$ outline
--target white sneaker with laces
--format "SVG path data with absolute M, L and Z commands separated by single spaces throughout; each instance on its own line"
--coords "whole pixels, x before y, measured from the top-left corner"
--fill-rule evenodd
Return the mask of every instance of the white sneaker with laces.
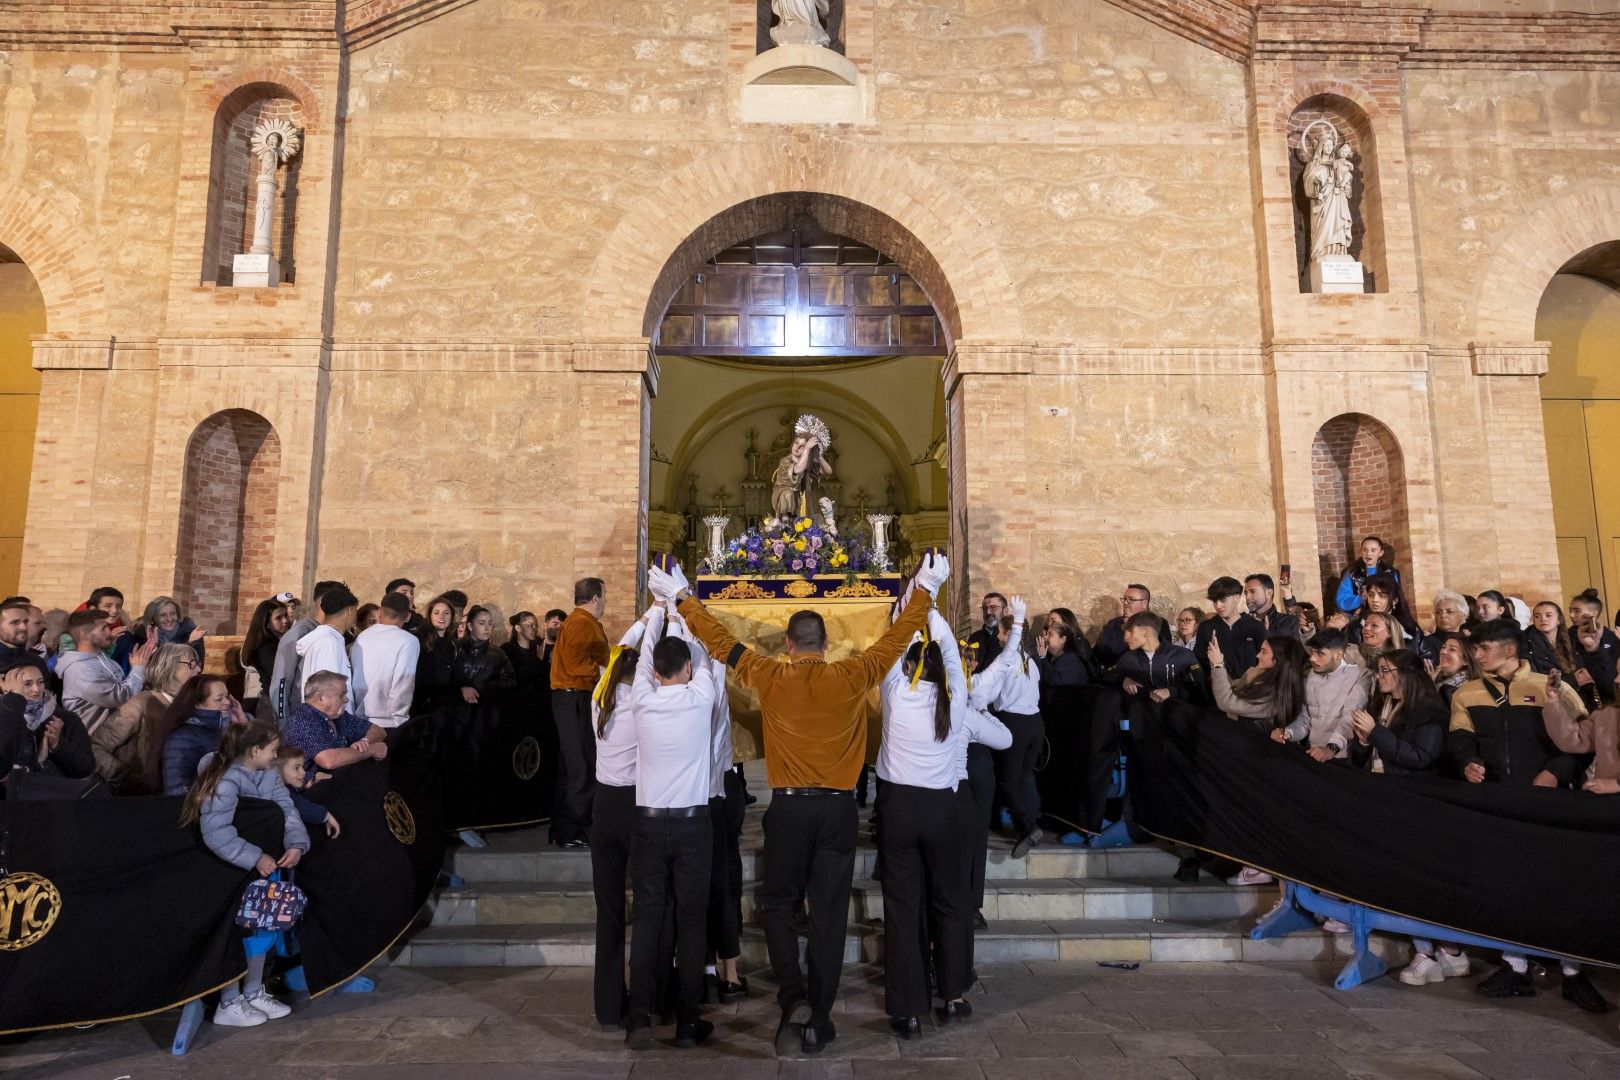
M 1432 957 L 1418 952 L 1412 960 L 1398 975 L 1399 981 L 1404 984 L 1412 986 L 1420 986 L 1441 982 L 1445 978 L 1439 962 Z
M 269 1019 L 277 1019 L 289 1015 L 292 1011 L 291 1007 L 270 995 L 262 986 L 257 993 L 248 999 L 251 1006 L 264 1014 Z
M 1329 918 L 1323 923 L 1323 929 L 1332 934 L 1339 935 L 1343 935 L 1351 933 L 1351 927 L 1347 924 L 1340 920 Z
M 239 995 L 228 1003 L 217 1007 L 212 1022 L 216 1025 L 230 1027 L 254 1027 L 265 1023 L 270 1018 L 251 1004 L 246 997 Z
M 1443 977 L 1448 978 L 1460 977 L 1469 975 L 1471 970 L 1470 960 L 1466 954 L 1461 952 L 1451 953 L 1442 948 L 1437 951 L 1437 961 Z
M 1275 878 L 1264 872 L 1251 867 L 1245 867 L 1238 873 L 1227 880 L 1228 885 L 1241 886 L 1250 886 L 1271 884 L 1275 882 Z

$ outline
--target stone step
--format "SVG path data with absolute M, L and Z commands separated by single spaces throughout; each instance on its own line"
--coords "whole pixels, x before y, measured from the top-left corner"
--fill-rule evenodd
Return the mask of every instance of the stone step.
M 1247 935 L 1254 920 L 1246 919 L 1088 919 L 997 921 L 977 935 L 975 957 L 982 963 L 1040 960 L 1194 962 L 1227 961 L 1270 962 L 1343 961 L 1352 954 L 1351 938 L 1318 931 L 1265 941 L 1251 941 Z M 594 925 L 580 923 L 539 926 L 527 924 L 431 925 L 412 938 L 394 959 L 395 964 L 420 967 L 519 966 L 590 967 L 594 962 Z M 850 926 L 845 944 L 845 963 L 882 960 L 883 934 L 881 926 L 860 922 Z M 1404 939 L 1373 935 L 1372 948 L 1394 968 L 1410 958 L 1410 944 Z M 746 969 L 767 964 L 763 934 L 755 927 L 744 930 L 742 960 Z
M 1044 844 L 1019 861 L 1010 858 L 1010 842 L 992 836 L 986 872 L 987 880 L 1040 880 L 1094 878 L 1121 880 L 1169 879 L 1178 865 L 1178 858 L 1167 849 L 1150 844 L 1106 849 L 1094 849 Z M 453 868 L 468 884 L 501 883 L 590 883 L 592 875 L 589 851 L 565 851 L 546 845 L 544 830 L 528 830 L 488 835 L 485 849 L 457 848 L 453 855 Z M 758 836 L 745 834 L 742 861 L 745 886 L 759 880 L 763 864 Z M 877 849 L 864 842 L 857 851 L 854 873 L 856 880 L 872 878 Z
M 1200 884 L 1182 884 L 1167 878 L 1125 880 L 1078 878 L 988 880 L 983 911 L 988 920 L 1141 919 L 1235 918 L 1260 914 L 1276 899 L 1276 887 L 1233 887 L 1206 877 Z M 436 925 L 521 924 L 584 924 L 595 920 L 595 900 L 588 882 L 516 883 L 483 883 L 441 890 L 433 902 L 432 922 Z M 883 918 L 881 883 L 866 878 L 853 883 L 849 918 L 857 924 Z M 757 886 L 745 887 L 741 906 L 745 923 L 757 925 L 760 914 Z

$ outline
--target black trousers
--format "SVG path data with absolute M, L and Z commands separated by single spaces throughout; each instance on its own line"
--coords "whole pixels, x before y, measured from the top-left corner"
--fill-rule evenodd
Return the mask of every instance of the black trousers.
M 997 712 L 997 716 L 1010 731 L 1013 739 L 1011 747 L 998 753 L 998 778 L 1009 803 L 1018 835 L 1026 835 L 1037 827 L 1040 814 L 1040 803 L 1034 770 L 1045 739 L 1045 726 L 1041 716 Z
M 979 907 L 983 906 L 984 873 L 988 832 L 986 809 L 994 786 L 993 775 L 983 777 L 983 790 L 973 786 L 972 748 L 983 749 L 988 757 L 988 748 L 970 746 L 969 781 L 959 784 L 956 794 L 959 814 L 958 826 L 966 852 L 960 879 L 965 897 L 959 922 L 959 946 L 945 952 L 946 957 L 954 966 L 942 972 L 942 996 L 948 1001 L 965 993 L 971 981 L 974 964 L 976 927 L 967 906 L 976 896 Z M 936 949 L 942 936 L 940 929 L 935 931 Z
M 552 711 L 557 733 L 562 765 L 553 811 L 552 836 L 560 844 L 582 838 L 591 825 L 596 756 L 596 739 L 591 723 L 591 697 L 587 691 L 552 690 Z
M 852 794 L 829 795 L 782 795 L 774 797 L 764 817 L 764 877 L 761 894 L 768 954 L 778 987 L 779 1004 L 785 1009 L 798 999 L 808 999 L 815 1021 L 826 1021 L 835 1002 L 842 965 L 858 828 L 858 811 Z M 801 971 L 794 915 L 800 895 L 806 898 L 810 922 L 808 949 L 808 977 Z
M 1098 710 L 1089 720 L 1087 731 L 1083 735 L 1086 752 L 1079 824 L 1091 832 L 1100 832 L 1105 816 L 1109 791 L 1112 785 L 1114 771 L 1119 759 L 1120 732 L 1118 716 L 1112 710 Z
M 740 955 L 742 868 L 740 852 L 740 837 L 746 809 L 742 779 L 733 769 L 725 773 L 725 798 L 710 799 L 710 816 L 713 832 L 713 839 L 707 919 L 708 933 L 708 954 L 719 960 L 733 959 Z
M 625 976 L 626 889 L 635 817 L 635 786 L 602 785 L 596 787 L 594 803 L 594 827 L 591 846 L 592 880 L 596 911 L 594 1002 L 596 1020 L 601 1024 L 616 1025 L 622 1021 L 628 992 Z
M 675 924 L 675 956 L 678 984 L 677 1023 L 689 1023 L 698 1019 L 704 991 L 705 931 L 713 837 L 706 805 L 702 815 L 682 818 L 636 815 L 631 856 L 631 881 L 635 900 L 630 969 L 631 1018 L 648 1018 L 658 1003 L 661 943 L 671 917 Z
M 996 785 L 995 753 L 988 747 L 977 743 L 969 743 L 967 760 L 968 780 L 958 787 L 959 797 L 966 793 L 967 805 L 964 833 L 969 862 L 970 884 L 966 899 L 972 902 L 975 910 L 982 910 L 984 903 L 987 849 Z M 972 931 L 971 917 L 967 924 Z
M 940 987 L 941 996 L 949 999 L 959 996 L 963 987 L 949 984 L 962 967 L 956 956 L 962 945 L 963 852 L 958 797 L 955 790 L 922 788 L 888 782 L 879 789 L 878 804 L 883 823 L 879 843 L 884 865 L 883 879 L 886 1010 L 891 1017 L 922 1017 L 929 1009 L 928 958 L 924 950 L 929 922 L 938 927 L 937 943 L 942 953 L 935 964 L 947 984 Z

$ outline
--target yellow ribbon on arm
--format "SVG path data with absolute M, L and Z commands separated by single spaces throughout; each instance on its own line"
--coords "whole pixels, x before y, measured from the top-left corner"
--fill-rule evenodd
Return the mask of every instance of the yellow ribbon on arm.
M 618 660 L 626 647 L 622 645 L 613 645 L 610 649 L 608 662 L 592 694 L 592 701 L 600 711 L 603 705 L 609 685 L 609 680 L 613 675 Z

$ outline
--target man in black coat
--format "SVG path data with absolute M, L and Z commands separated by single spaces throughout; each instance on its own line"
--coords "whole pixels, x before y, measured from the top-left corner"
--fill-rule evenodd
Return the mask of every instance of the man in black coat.
M 1102 670 L 1112 669 L 1130 648 L 1125 641 L 1124 632 L 1126 621 L 1136 614 L 1150 612 L 1151 592 L 1145 585 L 1134 583 L 1126 586 L 1120 598 L 1122 613 L 1105 624 L 1097 639 L 1093 654 L 1097 663 Z M 1171 629 L 1163 617 L 1153 616 L 1158 620 L 1160 641 L 1171 641 Z
M 1212 697 L 1210 683 L 1213 666 L 1209 660 L 1209 645 L 1212 640 L 1218 641 L 1226 669 L 1235 681 L 1257 663 L 1260 647 L 1267 635 L 1265 627 L 1245 610 L 1242 584 L 1232 577 L 1225 575 L 1212 582 L 1207 592 L 1207 599 L 1212 603 L 1215 613 L 1199 626 L 1194 651 L 1202 670 L 1205 693 Z
M 1002 647 L 999 636 L 999 624 L 1008 607 L 1006 598 L 998 592 L 989 592 L 982 597 L 981 608 L 984 623 L 968 637 L 968 646 L 978 671 L 986 670 L 999 654 Z

